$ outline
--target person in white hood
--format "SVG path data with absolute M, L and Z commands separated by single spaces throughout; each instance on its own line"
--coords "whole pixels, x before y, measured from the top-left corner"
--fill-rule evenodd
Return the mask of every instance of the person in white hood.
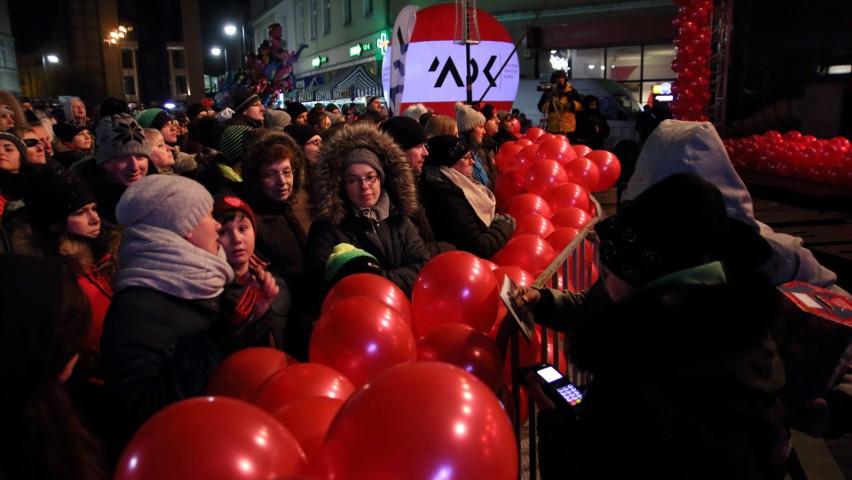
M 803 243 L 801 238 L 773 231 L 771 227 L 755 219 L 751 196 L 742 180 L 734 169 L 721 138 L 711 123 L 667 120 L 659 125 L 648 139 L 639 156 L 632 176 L 622 196 L 622 202 L 630 201 L 656 182 L 674 173 L 686 172 L 695 174 L 714 184 L 721 190 L 729 219 L 740 221 L 754 231 L 758 232 L 771 248 L 771 256 L 758 267 L 776 285 L 796 280 L 808 283 L 849 296 L 847 292 L 837 285 L 837 277 L 835 273 L 821 265 Z

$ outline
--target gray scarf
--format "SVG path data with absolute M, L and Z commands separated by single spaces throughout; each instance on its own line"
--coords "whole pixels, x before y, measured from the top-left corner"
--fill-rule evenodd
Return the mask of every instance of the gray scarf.
M 118 254 L 124 264 L 113 276 L 113 289 L 115 293 L 127 288 L 137 286 L 149 288 L 187 300 L 209 299 L 217 296 L 224 290 L 224 286 L 234 280 L 234 271 L 227 262 L 224 250 L 220 247 L 216 256 L 193 245 L 172 231 L 147 225 L 131 225 L 122 230 L 122 239 Z
M 371 208 L 363 208 L 352 206 L 356 216 L 359 217 L 364 217 L 376 223 L 383 221 L 389 217 L 390 207 L 390 200 L 388 195 L 385 190 L 381 190 L 380 197 L 376 204 Z

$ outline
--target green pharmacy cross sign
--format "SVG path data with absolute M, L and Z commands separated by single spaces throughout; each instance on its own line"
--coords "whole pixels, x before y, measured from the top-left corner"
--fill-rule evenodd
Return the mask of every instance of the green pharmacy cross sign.
M 314 68 L 318 68 L 322 65 L 320 64 L 327 62 L 327 57 L 323 56 L 318 56 L 311 59 L 311 66 Z

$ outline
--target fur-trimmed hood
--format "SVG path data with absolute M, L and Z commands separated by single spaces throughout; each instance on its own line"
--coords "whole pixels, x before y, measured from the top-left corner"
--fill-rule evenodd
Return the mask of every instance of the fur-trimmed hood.
M 258 160 L 262 151 L 270 146 L 279 144 L 294 152 L 297 158 L 291 161 L 294 177 L 294 182 L 290 199 L 302 188 L 304 180 L 305 163 L 306 161 L 303 150 L 289 135 L 280 130 L 259 128 L 250 133 L 245 146 L 242 165 L 242 175 L 253 195 L 262 196 L 261 192 Z
M 412 170 L 403 152 L 397 145 L 391 136 L 378 130 L 373 125 L 357 124 L 340 131 L 329 139 L 322 148 L 311 179 L 311 190 L 314 220 L 326 221 L 336 225 L 340 224 L 345 216 L 348 204 L 343 187 L 341 167 L 344 157 L 352 150 L 358 148 L 369 149 L 379 157 L 384 173 L 384 179 L 381 186 L 383 191 L 387 192 L 394 207 L 404 215 L 409 217 L 416 213 L 419 207 L 416 187 Z

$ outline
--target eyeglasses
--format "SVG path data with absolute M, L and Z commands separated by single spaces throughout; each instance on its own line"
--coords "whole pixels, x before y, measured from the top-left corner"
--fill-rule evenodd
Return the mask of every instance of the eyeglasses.
M 347 187 L 357 186 L 361 186 L 365 181 L 367 186 L 373 186 L 378 178 L 377 174 L 373 173 L 368 175 L 365 177 L 347 177 L 345 180 Z
M 290 177 L 294 174 L 292 170 L 285 170 L 283 171 L 272 171 L 261 173 L 260 177 L 266 180 L 270 180 L 279 178 L 285 178 Z
M 474 158 L 472 153 L 468 152 L 468 153 L 462 156 L 459 160 L 465 160 L 471 162 L 475 162 L 475 158 Z
M 315 146 L 320 147 L 323 145 L 323 141 L 321 138 L 317 138 L 306 142 L 306 145 L 310 144 Z
M 23 139 L 23 143 L 25 144 L 27 148 L 32 148 L 38 146 L 41 142 L 37 139 Z

